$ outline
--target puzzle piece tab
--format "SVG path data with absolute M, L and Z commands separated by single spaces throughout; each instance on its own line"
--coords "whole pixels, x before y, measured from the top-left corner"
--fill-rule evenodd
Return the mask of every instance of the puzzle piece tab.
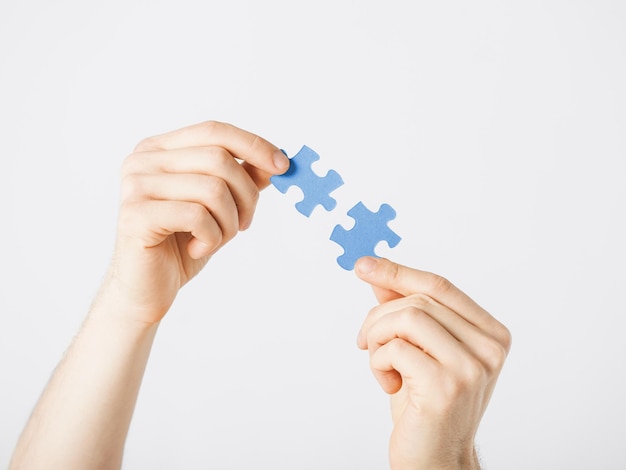
M 360 201 L 346 213 L 355 220 L 355 226 L 348 231 L 339 225 L 335 227 L 329 239 L 344 247 L 344 253 L 337 258 L 338 265 L 347 270 L 352 270 L 357 260 L 363 256 L 377 256 L 373 250 L 380 241 L 386 241 L 389 247 L 393 248 L 400 242 L 401 238 L 387 226 L 387 223 L 395 218 L 396 214 L 395 210 L 387 204 L 382 204 L 377 212 L 372 212 Z
M 326 176 L 320 177 L 312 170 L 311 165 L 320 158 L 318 154 L 307 146 L 303 146 L 301 150 L 293 157 L 290 160 L 290 166 L 285 174 L 272 176 L 270 179 L 271 183 L 282 193 L 286 193 L 291 186 L 298 186 L 302 191 L 304 195 L 303 200 L 295 204 L 296 209 L 304 215 L 309 217 L 316 206 L 321 205 L 328 211 L 333 210 L 336 206 L 336 200 L 328 195 L 343 184 L 343 180 L 339 174 L 333 170 L 329 170 Z

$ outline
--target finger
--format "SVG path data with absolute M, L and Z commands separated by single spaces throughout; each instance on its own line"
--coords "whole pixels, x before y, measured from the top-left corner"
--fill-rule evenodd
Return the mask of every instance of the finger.
M 120 218 L 119 229 L 123 235 L 140 241 L 144 248 L 152 248 L 159 245 L 170 235 L 180 232 L 190 233 L 198 242 L 191 244 L 194 253 L 188 253 L 195 259 L 210 255 L 222 245 L 222 231 L 218 224 L 208 211 L 203 205 L 191 202 L 150 200 L 136 202 L 126 203 L 120 212 Z
M 396 338 L 378 349 L 370 358 L 370 367 L 374 376 L 386 393 L 393 394 L 400 390 L 403 380 L 408 382 L 417 383 L 427 389 L 432 386 L 433 380 L 440 369 L 435 360 L 416 347 L 401 338 Z
M 414 294 L 413 296 L 395 298 L 379 305 L 371 309 L 366 316 L 361 326 L 357 339 L 357 346 L 362 349 L 367 349 L 367 336 L 371 327 L 382 318 L 386 315 L 391 314 L 411 306 L 418 307 L 419 303 L 413 303 L 413 297 L 418 294 Z M 381 289 L 373 285 L 374 290 Z
M 370 257 L 363 257 L 357 261 L 355 272 L 361 279 L 377 287 L 394 291 L 404 296 L 419 293 L 425 294 L 449 308 L 476 326 L 494 334 L 498 337 L 502 336 L 502 325 L 468 296 L 451 283 L 447 279 L 432 273 L 421 271 L 398 264 L 386 259 Z
M 414 294 L 409 296 L 399 298 L 377 306 L 370 310 L 363 323 L 359 337 L 359 347 L 363 348 L 367 345 L 364 340 L 370 329 L 374 325 L 386 316 L 410 308 L 416 309 L 426 313 L 437 322 L 457 340 L 471 347 L 485 340 L 485 334 L 476 327 L 450 309 L 424 294 Z
M 260 169 L 244 161 L 241 166 L 248 174 L 255 184 L 260 191 L 270 185 L 270 179 L 273 174 Z
M 369 329 L 366 337 L 368 350 L 372 355 L 379 348 L 396 338 L 400 338 L 417 347 L 443 365 L 452 366 L 459 363 L 461 358 L 468 354 L 466 348 L 444 328 L 428 314 L 411 306 L 384 316 Z
M 362 349 L 370 349 L 372 344 L 380 343 L 384 341 L 384 337 L 377 337 L 380 328 L 389 323 L 387 317 L 393 317 L 401 312 L 413 309 L 424 313 L 439 325 L 467 351 L 481 363 L 491 373 L 499 373 L 508 354 L 510 343 L 502 342 L 499 338 L 493 337 L 470 323 L 445 306 L 423 294 L 413 294 L 413 295 L 386 303 L 373 308 L 367 315 L 357 339 L 358 346 Z M 429 351 L 433 349 L 432 345 L 419 342 L 418 336 L 419 330 L 423 333 L 428 334 L 416 324 L 397 325 L 396 328 L 405 328 L 407 333 L 397 333 L 396 336 L 404 338 Z M 375 338 L 374 343 L 370 338 L 373 334 Z M 390 333 L 386 333 L 388 338 Z
M 215 121 L 208 121 L 145 139 L 137 145 L 135 152 L 158 150 L 166 150 L 180 148 L 216 146 L 224 148 L 237 158 L 244 161 L 257 168 L 272 175 L 285 173 L 289 166 L 289 160 L 278 148 L 264 139 L 256 135 L 229 124 Z
M 125 163 L 122 171 L 124 180 L 131 180 L 139 175 L 148 173 L 159 174 L 165 173 L 206 175 L 220 178 L 226 182 L 237 207 L 239 218 L 239 228 L 243 230 L 250 225 L 255 211 L 259 196 L 259 191 L 253 180 L 231 154 L 221 147 L 199 147 L 188 149 L 179 149 L 167 151 L 144 152 L 131 155 Z
M 218 224 L 222 233 L 222 244 L 236 236 L 239 225 L 239 219 L 237 207 L 229 188 L 225 181 L 215 176 L 192 174 L 155 174 L 153 175 L 137 175 L 132 178 L 132 182 L 126 181 L 124 185 L 131 194 L 140 194 L 142 198 L 155 200 L 189 202 L 199 204 L 205 207 Z M 132 200 L 132 196 L 125 195 L 125 200 Z

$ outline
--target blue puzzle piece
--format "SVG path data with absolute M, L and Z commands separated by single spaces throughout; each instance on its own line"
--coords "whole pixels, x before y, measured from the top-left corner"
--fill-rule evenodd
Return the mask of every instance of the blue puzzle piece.
M 401 238 L 387 226 L 387 222 L 394 219 L 396 215 L 395 210 L 387 204 L 382 204 L 376 213 L 370 211 L 363 203 L 359 202 L 346 213 L 355 220 L 355 226 L 348 231 L 339 225 L 335 227 L 329 239 L 344 247 L 344 254 L 337 258 L 338 265 L 347 270 L 352 270 L 357 260 L 363 256 L 377 256 L 374 251 L 377 244 L 381 241 L 385 240 L 391 249 L 400 242 Z
M 339 174 L 335 171 L 331 170 L 323 177 L 318 176 L 311 168 L 312 163 L 320 159 L 318 154 L 307 146 L 303 146 L 301 150 L 293 157 L 290 160 L 290 166 L 285 174 L 272 176 L 270 179 L 271 183 L 282 193 L 286 193 L 291 186 L 298 186 L 302 191 L 304 195 L 304 199 L 295 205 L 296 209 L 304 215 L 309 217 L 316 206 L 321 205 L 328 211 L 333 210 L 336 206 L 336 200 L 328 195 L 343 184 L 343 180 Z

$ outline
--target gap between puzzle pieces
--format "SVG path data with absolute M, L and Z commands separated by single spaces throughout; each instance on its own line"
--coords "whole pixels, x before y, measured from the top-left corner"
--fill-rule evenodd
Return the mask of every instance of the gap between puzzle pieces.
M 329 239 L 344 247 L 344 253 L 337 258 L 338 265 L 347 270 L 352 270 L 357 260 L 364 256 L 377 256 L 374 251 L 379 241 L 386 241 L 390 248 L 394 248 L 402 239 L 388 227 L 387 223 L 396 217 L 396 211 L 388 204 L 382 204 L 377 212 L 371 211 L 361 201 L 346 213 L 355 220 L 355 225 L 348 231 L 340 225 L 336 225 Z
M 272 176 L 269 181 L 284 195 L 292 185 L 299 187 L 303 194 L 303 199 L 299 202 L 295 204 L 296 209 L 305 216 L 309 217 L 317 205 L 322 205 L 327 211 L 331 211 L 336 207 L 337 201 L 329 195 L 334 190 L 343 185 L 343 179 L 335 170 L 329 170 L 325 176 L 320 177 L 312 170 L 311 165 L 320 158 L 318 154 L 310 148 L 304 145 L 301 149 L 294 157 L 290 158 L 290 167 L 284 174 Z

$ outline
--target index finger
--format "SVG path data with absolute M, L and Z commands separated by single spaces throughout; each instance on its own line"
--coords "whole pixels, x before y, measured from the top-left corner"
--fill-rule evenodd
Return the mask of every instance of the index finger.
M 192 147 L 218 146 L 227 150 L 235 157 L 264 172 L 271 174 L 282 174 L 289 168 L 289 159 L 275 146 L 266 140 L 254 134 L 229 124 L 215 121 L 207 121 L 170 132 L 145 139 L 139 143 L 135 149 L 135 152 L 159 150 L 167 150 Z
M 486 311 L 473 300 L 444 277 L 428 272 L 407 267 L 382 258 L 364 257 L 356 262 L 355 271 L 360 278 L 374 286 L 406 296 L 419 293 L 424 294 L 452 310 L 472 324 L 486 331 L 495 332 L 500 324 Z

